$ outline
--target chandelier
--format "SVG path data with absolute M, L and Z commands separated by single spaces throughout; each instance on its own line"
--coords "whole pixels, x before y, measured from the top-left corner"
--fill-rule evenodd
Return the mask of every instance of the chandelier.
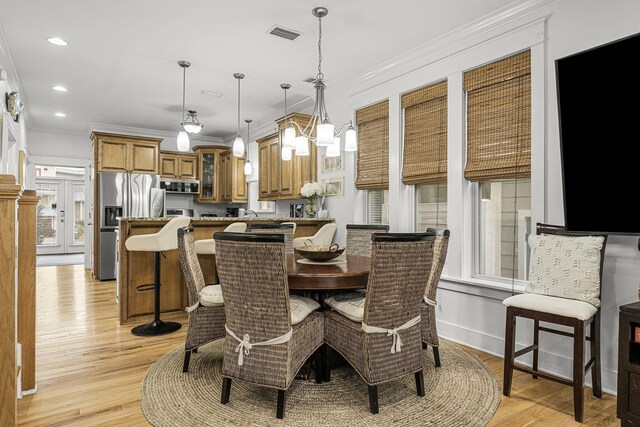
M 196 134 L 200 132 L 204 126 L 198 121 L 197 114 L 195 110 L 188 110 L 187 116 L 186 120 L 182 124 L 183 129 L 188 133 L 192 134 Z
M 295 150 L 297 156 L 308 155 L 308 140 L 312 141 L 319 147 L 327 147 L 328 153 L 335 157 L 336 150 L 339 156 L 340 144 L 339 136 L 346 127 L 344 151 L 357 151 L 357 134 L 352 122 L 346 123 L 337 130 L 332 123 L 326 110 L 324 92 L 326 88 L 322 71 L 322 18 L 328 14 L 328 9 L 323 7 L 317 7 L 312 10 L 313 15 L 318 18 L 318 70 L 315 83 L 316 94 L 314 107 L 311 119 L 304 128 L 290 118 L 286 121 L 283 144 L 283 155 L 288 157 L 291 151 Z M 295 127 L 300 135 L 296 137 Z M 286 97 L 286 88 L 282 85 Z M 316 134 L 312 136 L 315 128 Z

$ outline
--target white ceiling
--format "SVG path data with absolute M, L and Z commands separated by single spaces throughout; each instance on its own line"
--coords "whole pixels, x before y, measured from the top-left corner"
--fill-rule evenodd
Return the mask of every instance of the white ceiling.
M 252 118 L 259 126 L 282 116 L 283 96 L 279 83 L 290 82 L 289 104 L 304 101 L 296 110 L 311 103 L 313 86 L 301 80 L 317 73 L 317 19 L 310 14 L 314 6 L 326 6 L 330 13 L 323 20 L 323 69 L 328 85 L 327 97 L 331 98 L 331 86 L 360 74 L 388 59 L 508 5 L 513 0 L 348 0 L 242 0 L 190 0 L 62 0 L 32 1 L 0 0 L 0 25 L 21 82 L 31 115 L 30 129 L 68 132 L 87 131 L 90 122 L 171 131 L 178 130 L 181 119 L 182 71 L 176 62 L 182 58 L 193 64 L 187 71 L 187 109 L 196 109 L 206 136 L 227 137 L 235 133 L 237 84 L 232 74 L 239 71 L 247 75 L 242 84 L 242 118 Z M 298 40 L 290 41 L 266 34 L 274 24 L 302 32 Z M 70 42 L 68 47 L 53 46 L 45 40 L 56 35 Z M 197 93 L 202 89 L 223 93 L 221 99 Z M 58 84 L 69 88 L 67 93 L 54 92 L 51 87 Z M 53 116 L 58 110 L 68 114 L 64 120 Z

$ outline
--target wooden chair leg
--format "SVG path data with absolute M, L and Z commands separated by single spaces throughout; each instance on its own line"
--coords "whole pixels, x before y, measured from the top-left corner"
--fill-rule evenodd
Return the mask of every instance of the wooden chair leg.
M 284 410 L 286 398 L 286 390 L 278 390 L 277 403 L 276 418 L 279 419 L 283 419 L 284 417 Z
M 441 367 L 440 357 L 439 352 L 439 347 L 437 346 L 432 346 L 434 356 L 435 366 L 437 368 Z
M 322 347 L 316 350 L 315 357 L 315 380 L 317 384 L 323 383 L 323 379 L 324 357 L 324 352 Z
M 191 351 L 185 351 L 184 361 L 183 366 L 183 373 L 187 373 L 188 372 L 191 354 Z
M 422 397 L 426 396 L 425 395 L 424 381 L 423 370 L 419 371 L 415 373 L 415 378 L 417 395 Z
M 584 330 L 584 322 L 580 321 L 576 321 L 576 325 L 574 327 L 574 352 L 573 359 L 574 369 L 573 377 L 574 399 L 574 412 L 575 420 L 580 423 L 583 423 L 584 401 L 584 374 L 585 370 L 584 357 L 584 345 L 585 341 Z
M 229 402 L 232 379 L 227 377 L 223 377 L 221 401 L 222 404 L 226 404 Z
M 370 411 L 373 414 L 378 414 L 379 412 L 378 397 L 378 390 L 377 386 L 373 385 L 369 385 L 368 388 L 369 399 Z
M 323 361 L 324 359 L 323 368 L 323 375 L 322 375 L 324 382 L 330 382 L 331 360 L 330 348 L 327 344 L 323 344 L 322 353 L 323 351 Z
M 515 334 L 516 318 L 513 307 L 507 307 L 506 316 L 505 342 L 504 361 L 503 393 L 508 398 L 510 395 L 513 373 L 513 368 L 515 349 Z
M 600 322 L 601 324 L 600 310 L 598 310 L 590 326 L 590 335 L 591 339 L 590 344 L 590 356 L 595 359 L 593 364 L 591 373 L 592 375 L 592 388 L 593 396 L 597 398 L 602 398 L 601 367 L 600 340 Z
M 533 371 L 537 372 L 538 370 L 538 364 L 539 352 L 538 348 L 539 342 L 539 320 L 534 320 L 534 336 L 533 343 L 536 347 L 533 351 L 533 365 L 532 367 Z M 537 375 L 533 374 L 532 377 L 534 379 L 538 379 Z

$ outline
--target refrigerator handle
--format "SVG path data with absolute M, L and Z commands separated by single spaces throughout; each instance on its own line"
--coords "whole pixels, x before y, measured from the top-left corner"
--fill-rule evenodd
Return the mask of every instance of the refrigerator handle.
M 129 217 L 131 216 L 131 182 L 130 177 L 131 179 L 130 173 L 125 173 L 124 177 L 126 196 L 125 211 L 126 209 L 126 216 Z

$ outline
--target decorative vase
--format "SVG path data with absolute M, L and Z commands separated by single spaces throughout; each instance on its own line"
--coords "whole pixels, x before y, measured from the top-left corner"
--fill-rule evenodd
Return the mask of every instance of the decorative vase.
M 305 206 L 305 210 L 307 214 L 307 217 L 311 218 L 315 218 L 316 214 L 316 201 L 313 199 L 308 199 L 308 201 Z

